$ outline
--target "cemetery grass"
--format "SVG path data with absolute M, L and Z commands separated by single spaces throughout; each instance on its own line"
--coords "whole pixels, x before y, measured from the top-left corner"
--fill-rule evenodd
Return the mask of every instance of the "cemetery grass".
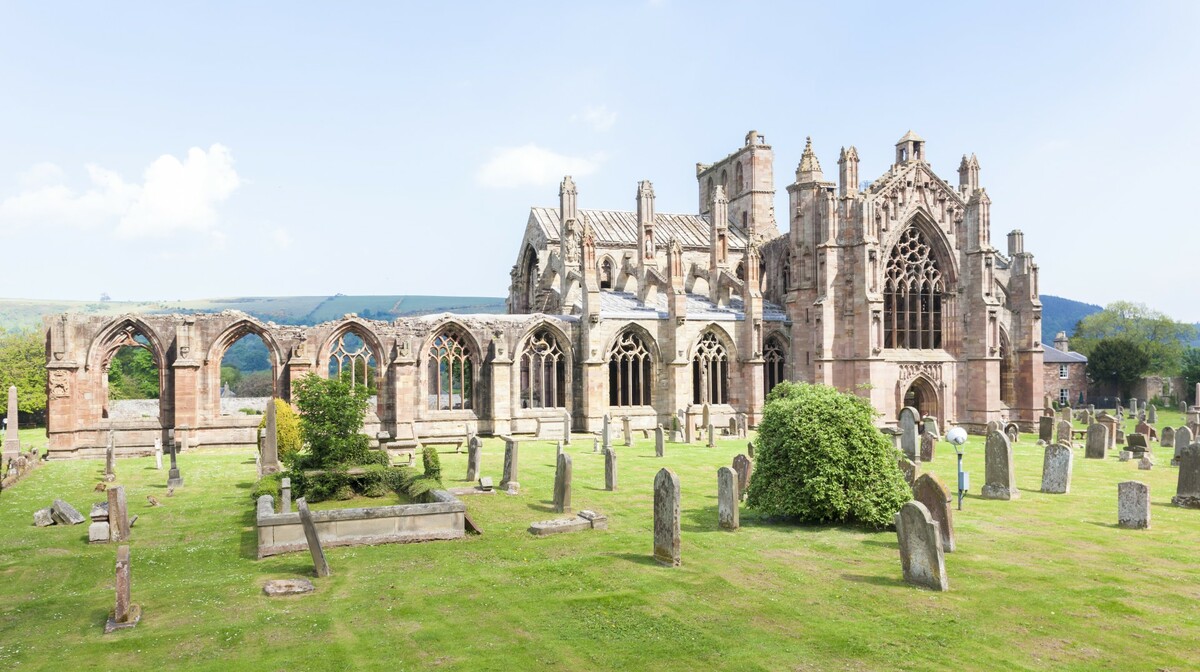
M 119 459 L 117 483 L 127 487 L 130 513 L 139 515 L 132 541 L 133 600 L 142 607 L 142 621 L 135 629 L 105 636 L 102 625 L 113 604 L 115 545 L 87 545 L 87 526 L 33 528 L 32 512 L 61 496 L 87 515 L 103 471 L 102 460 L 45 464 L 0 498 L 0 666 L 6 669 L 375 670 L 613 669 L 694 670 L 1195 669 L 1200 665 L 1200 562 L 1200 512 L 1170 506 L 1177 474 L 1167 450 L 1155 447 L 1159 464 L 1149 473 L 1116 459 L 1088 460 L 1076 449 L 1071 495 L 1040 494 L 1042 450 L 1027 433 L 1014 448 L 1019 500 L 1004 502 L 978 498 L 984 475 L 981 439 L 972 436 L 964 459 L 974 486 L 955 522 L 958 550 L 945 556 L 951 591 L 938 594 L 903 584 L 895 533 L 840 526 L 802 526 L 762 520 L 743 506 L 740 531 L 717 531 L 716 470 L 745 449 L 745 440 L 721 440 L 716 448 L 668 444 L 665 458 L 655 459 L 652 440 L 619 447 L 619 491 L 603 491 L 603 461 L 583 435 L 567 448 L 574 461 L 573 507 L 607 513 L 611 529 L 534 539 L 526 530 L 530 522 L 550 519 L 555 451 L 553 442 L 522 442 L 519 497 L 496 494 L 463 498 L 484 535 L 460 541 L 326 549 L 333 576 L 315 580 L 315 594 L 269 599 L 260 592 L 267 579 L 313 576 L 307 552 L 256 560 L 251 489 L 255 463 L 249 450 L 202 449 L 179 456 L 186 485 L 167 498 L 164 471 L 155 471 L 152 458 Z M 682 567 L 661 568 L 651 560 L 653 476 L 663 465 L 676 470 L 682 485 Z M 1115 528 L 1117 482 L 1132 479 L 1151 484 L 1152 530 L 1138 531 Z M 465 486 L 466 453 L 440 453 L 447 487 Z M 939 442 L 936 459 L 925 467 L 953 487 L 955 472 L 953 448 Z M 503 450 L 500 440 L 484 441 L 483 473 L 499 481 Z M 1163 412 L 1160 426 L 1179 424 L 1178 413 Z M 163 506 L 149 508 L 146 495 L 158 497 Z

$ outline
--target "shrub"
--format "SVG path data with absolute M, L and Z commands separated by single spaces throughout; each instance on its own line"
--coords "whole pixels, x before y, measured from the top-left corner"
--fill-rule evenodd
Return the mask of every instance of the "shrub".
M 265 475 L 255 484 L 251 491 L 251 497 L 256 502 L 261 495 L 271 495 L 278 505 L 281 495 L 281 486 L 280 484 L 283 474 L 278 472 Z
M 302 446 L 299 418 L 289 403 L 281 399 L 275 398 L 274 402 L 276 409 L 276 429 L 278 454 L 281 460 L 288 458 L 301 450 Z M 266 420 L 265 413 L 258 426 L 260 430 L 265 427 Z
M 775 387 L 769 395 L 759 428 L 756 463 L 748 491 L 747 505 L 768 515 L 785 517 L 813 523 L 855 522 L 875 527 L 884 527 L 892 523 L 894 514 L 913 496 L 896 464 L 900 455 L 891 443 L 873 424 L 875 412 L 866 400 L 853 395 L 843 394 L 832 387 L 784 382 Z
M 367 388 L 336 379 L 324 379 L 311 373 L 295 383 L 295 399 L 300 411 L 300 424 L 301 434 L 311 453 L 311 464 L 318 468 L 329 468 L 336 465 L 359 464 L 368 460 L 369 439 L 360 433 L 365 415 L 369 393 Z
M 441 472 L 440 459 L 434 447 L 430 446 L 423 447 L 422 456 L 425 476 L 435 480 L 440 481 L 441 477 Z

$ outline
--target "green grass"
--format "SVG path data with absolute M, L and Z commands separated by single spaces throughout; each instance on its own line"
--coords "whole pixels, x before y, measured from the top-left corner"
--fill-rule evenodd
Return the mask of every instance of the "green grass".
M 112 605 L 114 546 L 86 544 L 86 526 L 32 528 L 31 513 L 61 495 L 86 514 L 104 465 L 99 460 L 48 464 L 0 497 L 0 663 L 4 669 L 529 670 L 533 669 L 792 670 L 1195 669 L 1200 628 L 1199 512 L 1170 506 L 1177 473 L 1160 447 L 1154 471 L 1138 471 L 1133 462 L 1085 460 L 1077 449 L 1071 495 L 1039 494 L 1042 451 L 1027 433 L 1015 448 L 1020 500 L 1004 502 L 968 497 L 956 520 L 957 552 L 946 555 L 950 592 L 932 593 L 903 584 L 894 532 L 765 523 L 743 508 L 740 531 L 716 531 L 716 467 L 728 465 L 745 441 L 721 441 L 716 448 L 668 445 L 666 458 L 654 459 L 652 441 L 619 448 L 620 490 L 603 492 L 603 462 L 586 439 L 567 447 L 574 459 L 574 506 L 608 513 L 611 529 L 536 539 L 525 531 L 530 522 L 551 518 L 554 444 L 526 442 L 521 446 L 521 494 L 463 498 L 484 535 L 454 542 L 327 549 L 334 576 L 316 581 L 315 595 L 272 600 L 260 595 L 264 580 L 311 575 L 311 561 L 304 552 L 256 561 L 250 489 L 255 472 L 248 452 L 202 450 L 179 457 L 186 485 L 170 498 L 151 458 L 118 461 L 118 482 L 127 486 L 131 512 L 141 516 L 132 533 L 133 593 L 144 620 L 134 630 L 105 636 L 101 626 Z M 651 562 L 652 479 L 662 465 L 676 470 L 682 484 L 682 568 L 663 568 Z M 1116 483 L 1130 478 L 1150 483 L 1154 528 L 1142 532 L 1116 529 Z M 978 494 L 984 475 L 981 438 L 972 436 L 965 461 Z M 462 485 L 466 453 L 441 453 L 446 486 Z M 943 442 L 928 469 L 954 483 L 954 450 Z M 503 444 L 485 440 L 482 472 L 499 481 Z M 1162 412 L 1160 425 L 1179 425 L 1178 413 Z M 158 496 L 164 506 L 148 508 L 146 494 Z

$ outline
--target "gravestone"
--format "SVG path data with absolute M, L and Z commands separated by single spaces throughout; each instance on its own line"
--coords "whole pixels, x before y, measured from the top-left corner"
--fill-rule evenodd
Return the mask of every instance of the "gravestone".
M 744 412 L 740 412 L 737 414 L 738 422 L 738 438 L 746 438 L 748 435 L 748 415 Z
M 720 467 L 717 472 L 718 478 L 718 528 L 728 530 L 736 530 L 739 526 L 739 511 L 740 491 L 738 485 L 738 474 L 731 467 Z
M 317 577 L 326 577 L 332 575 L 328 564 L 313 520 L 305 499 L 301 497 L 296 502 L 299 515 L 312 558 L 315 572 Z
M 108 434 L 108 441 L 105 454 L 105 481 L 110 482 L 115 481 L 115 456 L 114 433 L 111 429 Z
M 1146 411 L 1146 420 L 1149 424 L 1153 425 L 1157 424 L 1157 407 L 1153 404 L 1148 404 Z
M 1089 459 L 1104 459 L 1106 456 L 1108 440 L 1108 431 L 1106 427 L 1099 423 L 1094 423 L 1088 427 L 1086 436 L 1085 453 L 1085 457 Z
M 919 501 L 910 501 L 904 504 L 894 519 L 897 532 L 904 580 L 908 583 L 938 591 L 948 590 L 948 583 L 945 570 L 942 540 L 938 524 L 933 521 L 927 508 Z
M 1072 448 L 1058 444 L 1052 444 L 1045 447 L 1041 491 L 1050 494 L 1064 494 L 1069 493 L 1072 473 L 1072 463 L 1073 453 Z
M 729 419 L 729 423 L 727 431 L 728 436 L 734 437 L 739 435 L 739 431 L 737 419 L 736 417 L 732 417 Z
M 105 632 L 107 634 L 115 631 L 135 627 L 140 620 L 141 611 L 139 607 L 131 602 L 131 571 L 130 548 L 127 544 L 118 547 L 116 556 L 115 605 L 114 611 L 106 621 Z
M 898 466 L 906 482 L 910 487 L 914 484 L 919 472 L 919 464 L 902 456 L 898 459 Z
M 754 459 L 755 455 L 755 446 L 752 441 L 747 443 L 747 454 L 749 458 Z
M 1053 437 L 1055 421 L 1054 416 L 1046 416 L 1044 415 L 1039 418 L 1039 441 L 1049 443 L 1053 441 Z
M 1135 398 L 1130 398 L 1128 405 L 1129 409 L 1129 413 L 1131 417 L 1137 417 L 1139 410 L 1139 401 Z
M 713 424 L 709 423 L 707 426 L 707 447 L 715 447 L 715 429 Z
M 982 489 L 982 497 L 986 499 L 1010 500 L 1019 498 L 1020 494 L 1015 485 L 1015 480 L 1013 470 L 1013 458 L 1011 445 L 1006 435 L 1001 432 L 994 432 L 987 437 L 985 448 L 985 484 Z
M 107 491 L 108 511 L 108 520 L 110 528 L 110 537 L 112 541 L 123 542 L 130 540 L 130 528 L 125 490 L 123 486 L 109 487 Z
M 608 491 L 617 491 L 617 454 L 611 449 L 605 449 L 604 453 L 605 463 L 605 489 Z
M 622 419 L 623 438 L 625 446 L 632 446 L 633 440 L 633 436 L 631 426 L 631 418 L 625 415 Z
M 503 473 L 500 486 L 507 489 L 510 494 L 515 494 L 519 489 L 519 446 L 518 442 L 510 437 L 505 438 L 505 451 L 503 469 Z
M 1069 423 L 1074 420 L 1072 407 L 1069 405 L 1063 406 L 1060 412 L 1061 420 Z
M 921 436 L 920 459 L 921 462 L 928 462 L 933 460 L 935 455 L 936 445 L 938 437 L 934 433 L 926 432 Z
M 156 470 L 162 470 L 162 460 L 163 456 L 162 437 L 155 437 L 154 449 L 155 465 Z
M 1002 426 L 1000 422 L 995 420 L 987 422 L 985 429 L 985 436 L 989 435 L 994 432 L 998 431 L 1002 431 Z
M 50 507 L 35 510 L 33 515 L 34 521 L 34 525 L 37 527 L 47 527 L 56 524 Z
M 1114 417 L 1102 412 L 1097 419 L 1098 423 L 1104 426 L 1106 430 L 1106 450 L 1113 450 L 1116 446 L 1116 438 L 1117 430 L 1119 425 L 1118 420 Z
M 700 427 L 705 428 L 711 423 L 711 409 L 709 403 L 704 403 L 702 407 L 702 414 Z
M 561 453 L 558 455 L 554 487 L 554 511 L 561 513 L 571 511 L 572 479 L 572 460 L 570 455 Z
M 1072 438 L 1072 433 L 1073 427 L 1071 422 L 1065 421 L 1059 421 L 1057 424 L 1057 433 L 1056 442 L 1060 444 L 1069 446 L 1073 445 Z
M 7 401 L 7 421 L 3 448 L 0 452 L 6 461 L 21 453 L 21 448 L 19 430 L 19 414 L 18 393 L 15 385 L 9 385 Z
M 563 454 L 563 445 L 561 440 L 556 441 L 556 460 L 557 456 Z
M 1171 499 L 1174 505 L 1187 508 L 1200 508 L 1200 444 L 1193 444 L 1182 449 L 1179 458 L 1179 468 L 1176 495 Z
M 466 481 L 471 482 L 477 480 L 480 474 L 481 462 L 481 443 L 479 438 L 472 436 L 468 444 L 467 466 Z
M 1135 427 L 1135 433 L 1143 434 L 1144 436 L 1149 437 L 1152 435 L 1153 429 L 1145 420 L 1141 420 Z
M 278 439 L 275 397 L 267 399 L 267 405 L 265 413 L 265 432 L 263 436 L 261 450 L 261 470 L 263 475 L 277 473 L 280 469 L 278 450 Z
M 572 417 L 570 411 L 564 411 L 563 416 L 564 427 L 563 432 L 563 442 L 567 445 L 571 445 L 572 425 Z
M 1133 433 L 1127 437 L 1127 449 L 1132 453 L 1134 458 L 1140 459 L 1149 449 L 1149 441 L 1145 434 Z
M 732 467 L 737 474 L 738 486 L 738 494 L 743 498 L 746 496 L 753 471 L 753 463 L 746 455 L 740 454 L 733 458 Z
M 291 481 L 289 477 L 283 477 L 280 482 L 281 490 L 281 513 L 291 513 L 291 498 L 292 492 L 291 485 Z
M 922 419 L 921 433 L 929 433 L 939 437 L 940 434 L 937 423 L 937 419 L 933 416 L 924 416 Z
M 1153 467 L 1153 461 L 1150 455 L 1146 453 L 1138 462 L 1138 466 L 1139 470 L 1151 470 Z
M 611 414 L 607 413 L 603 417 L 603 421 L 601 437 L 602 443 L 602 448 L 611 448 L 612 444 L 611 439 Z
M 942 546 L 944 552 L 954 552 L 955 546 L 953 527 L 953 511 L 950 505 L 954 498 L 944 483 L 933 474 L 927 472 L 918 477 L 913 485 L 913 499 L 924 505 L 933 521 L 938 525 Z
M 1181 414 L 1186 414 L 1188 410 L 1188 406 L 1186 401 L 1179 401 L 1179 409 Z
M 599 437 L 593 436 L 593 453 L 598 453 L 601 449 L 600 450 Z
M 1160 446 L 1169 447 L 1173 449 L 1174 443 L 1175 430 L 1169 426 L 1165 426 L 1160 434 Z
M 1011 443 L 1015 443 L 1019 441 L 1020 435 L 1020 431 L 1018 425 L 1010 422 L 1005 425 L 1004 431 Z
M 1095 405 L 1093 404 L 1088 404 L 1087 407 L 1088 414 L 1095 415 L 1096 411 Z
M 181 477 L 177 462 L 177 454 L 179 451 L 178 443 L 172 442 L 170 454 L 170 469 L 168 473 L 168 482 L 167 484 L 169 488 L 183 487 L 183 480 Z M 185 447 L 188 441 L 186 437 L 181 441 Z
M 1174 452 L 1172 461 L 1172 465 L 1176 465 L 1179 463 L 1180 455 L 1185 448 L 1192 444 L 1193 438 L 1192 430 L 1188 427 L 1184 426 L 1176 430 L 1174 437 Z
M 1126 481 L 1118 484 L 1118 526 L 1123 528 L 1140 529 L 1150 529 L 1150 511 L 1149 488 L 1146 484 L 1135 481 Z
M 919 412 L 913 407 L 903 407 L 899 414 L 899 423 L 901 450 L 910 460 L 918 460 L 918 432 Z
M 656 457 L 663 457 L 665 453 L 664 436 L 664 429 L 660 423 L 655 430 L 655 445 Z
M 678 428 L 682 433 L 682 441 L 691 443 L 692 438 L 692 433 L 691 424 L 688 420 L 687 415 L 685 410 L 681 409 L 677 412 L 677 422 Z
M 675 473 L 669 469 L 663 468 L 657 474 L 654 481 L 654 533 L 653 556 L 660 564 L 668 566 L 677 566 L 681 564 L 680 550 L 681 546 L 680 533 L 680 487 L 679 480 Z
M 85 522 L 85 517 L 76 509 L 68 503 L 61 499 L 55 499 L 50 508 L 52 517 L 55 523 L 59 525 L 76 525 Z

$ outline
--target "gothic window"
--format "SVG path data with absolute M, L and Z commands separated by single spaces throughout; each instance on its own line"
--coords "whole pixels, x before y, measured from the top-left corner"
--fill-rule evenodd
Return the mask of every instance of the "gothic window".
M 472 402 L 475 364 L 466 344 L 465 336 L 452 329 L 445 329 L 432 341 L 428 354 L 428 407 L 432 410 L 468 410 L 472 408 Z
M 782 260 L 782 288 L 785 292 L 791 290 L 791 263 L 790 254 L 785 254 Z
M 521 408 L 565 408 L 565 355 L 557 340 L 549 329 L 541 328 L 532 334 L 521 356 L 520 366 L 521 396 Z
M 941 272 L 928 243 L 917 229 L 909 227 L 902 234 L 889 257 L 885 274 L 884 300 L 885 348 L 938 349 L 942 347 L 942 299 L 945 288 Z
M 336 378 L 355 386 L 366 386 L 371 394 L 375 394 L 378 368 L 374 354 L 362 337 L 352 331 L 348 331 L 337 338 L 330 348 L 328 371 L 330 378 Z
M 728 198 L 729 194 L 728 175 L 727 171 L 723 169 L 721 175 L 720 179 L 721 185 L 726 198 Z
M 693 361 L 693 403 L 729 404 L 728 377 L 728 358 L 726 350 L 712 331 L 705 333 L 698 343 Z
M 707 181 L 707 190 L 706 190 L 704 207 L 707 208 L 711 203 L 713 199 L 714 193 L 714 182 L 711 174 Z
M 613 276 L 614 272 L 612 259 L 605 258 L 601 263 L 599 274 L 600 289 L 605 290 L 612 289 L 613 285 Z
M 610 407 L 651 405 L 652 368 L 653 363 L 651 353 L 640 335 L 633 331 L 627 330 L 620 334 L 608 352 Z
M 784 380 L 785 354 L 785 346 L 778 336 L 772 335 L 766 340 L 763 357 L 765 361 L 764 368 L 764 391 L 767 395 L 777 385 Z

